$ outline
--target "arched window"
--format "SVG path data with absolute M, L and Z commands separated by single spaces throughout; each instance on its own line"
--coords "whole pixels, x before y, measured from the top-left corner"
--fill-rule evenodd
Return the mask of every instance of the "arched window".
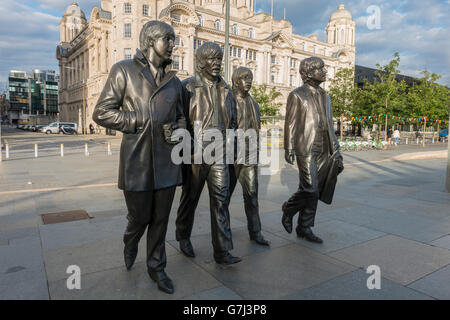
M 199 23 L 200 21 L 199 26 L 203 27 L 204 23 L 203 17 L 200 15 L 198 15 Z
M 232 32 L 234 35 L 238 35 L 239 31 L 239 29 L 237 25 L 238 24 L 234 24 L 232 27 Z
M 215 24 L 215 29 L 219 31 L 221 31 L 221 24 L 220 20 L 216 20 L 214 26 Z
M 250 27 L 249 31 L 248 35 L 249 33 L 249 38 L 253 39 L 255 37 L 255 33 L 253 28 L 251 28 Z

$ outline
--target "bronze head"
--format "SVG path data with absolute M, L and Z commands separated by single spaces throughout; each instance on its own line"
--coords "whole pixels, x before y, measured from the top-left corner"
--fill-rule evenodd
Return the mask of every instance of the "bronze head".
M 195 54 L 196 66 L 196 70 L 201 76 L 206 78 L 211 81 L 215 81 L 219 80 L 221 68 L 223 56 L 223 52 L 221 48 L 218 44 L 211 42 L 206 42 L 200 47 L 196 50 Z
M 327 70 L 326 70 L 324 61 L 320 58 L 316 57 L 310 57 L 301 61 L 300 68 L 300 74 L 302 79 L 304 83 L 306 83 L 317 86 L 322 82 L 326 81 Z
M 160 66 L 164 67 L 172 62 L 171 56 L 174 46 L 175 36 L 174 29 L 166 23 L 154 20 L 146 23 L 143 27 L 140 33 L 140 49 L 150 62 L 160 67 Z
M 250 90 L 252 86 L 253 78 L 253 74 L 251 70 L 245 67 L 238 67 L 234 72 L 232 76 L 233 91 L 242 95 L 247 95 Z

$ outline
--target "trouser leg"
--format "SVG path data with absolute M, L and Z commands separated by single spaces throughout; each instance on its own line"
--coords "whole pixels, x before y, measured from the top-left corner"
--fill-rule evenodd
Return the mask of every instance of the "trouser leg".
M 124 194 L 128 211 L 127 218 L 128 222 L 123 239 L 124 243 L 131 251 L 137 250 L 138 243 L 144 233 L 147 226 L 150 220 L 150 216 L 152 203 L 152 192 L 134 192 L 124 191 Z
M 167 227 L 176 187 L 171 187 L 153 191 L 152 213 L 147 233 L 147 267 L 149 271 L 162 271 L 166 266 L 165 238 L 166 238 Z
M 258 191 L 258 184 L 257 173 L 258 167 L 255 165 L 249 166 L 240 165 L 238 178 L 243 190 L 244 204 L 247 221 L 248 230 L 250 235 L 254 235 L 258 234 L 261 230 L 261 224 L 259 214 Z
M 207 173 L 210 167 L 206 165 L 193 165 L 188 168 L 185 182 L 182 188 L 182 194 L 180 200 L 180 204 L 177 212 L 176 227 L 176 240 L 178 241 L 190 238 L 193 226 L 195 213 L 206 179 Z
M 212 164 L 207 179 L 210 201 L 211 226 L 212 242 L 215 254 L 220 254 L 233 249 L 232 236 L 230 226 L 230 218 L 228 209 L 229 185 L 229 169 L 227 164 Z

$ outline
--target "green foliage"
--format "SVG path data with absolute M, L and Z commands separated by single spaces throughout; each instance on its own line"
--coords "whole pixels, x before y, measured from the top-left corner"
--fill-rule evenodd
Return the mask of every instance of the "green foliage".
M 258 103 L 260 107 L 261 116 L 275 116 L 279 115 L 279 111 L 282 103 L 275 103 L 275 100 L 281 96 L 281 93 L 277 91 L 274 87 L 267 93 L 267 85 L 263 85 L 258 87 L 252 87 L 251 94 Z
M 348 115 L 354 112 L 354 107 L 357 96 L 357 88 L 354 87 L 354 68 L 341 68 L 335 75 L 333 79 L 331 79 L 330 87 L 328 92 L 332 102 L 333 112 L 335 117 L 339 117 L 342 115 Z
M 423 76 L 409 91 L 407 97 L 408 104 L 411 116 L 416 117 L 423 117 L 425 116 L 431 119 L 448 119 L 449 115 L 449 88 L 438 84 L 436 82 L 440 77 L 439 75 L 426 71 L 422 71 Z

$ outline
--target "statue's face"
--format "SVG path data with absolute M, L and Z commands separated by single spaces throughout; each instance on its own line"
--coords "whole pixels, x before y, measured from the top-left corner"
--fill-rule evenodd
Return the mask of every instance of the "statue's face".
M 253 79 L 253 75 L 250 73 L 246 73 L 239 77 L 237 84 L 237 87 L 240 92 L 247 93 L 249 92 L 252 86 Z
M 326 80 L 327 71 L 324 65 L 321 66 L 321 67 L 313 69 L 313 70 L 310 74 L 310 78 L 313 80 L 320 82 L 325 82 Z
M 212 80 L 216 80 L 220 75 L 221 68 L 222 62 L 222 57 L 221 55 L 217 55 L 213 57 L 208 57 L 208 58 L 204 60 L 204 67 L 202 71 L 203 75 L 207 77 L 208 79 Z
M 148 49 L 152 51 L 152 47 L 157 56 L 161 58 L 165 61 L 170 61 L 171 59 L 173 49 L 175 45 L 174 43 L 175 41 L 175 35 L 171 32 L 167 32 L 164 36 L 160 37 L 153 41 L 153 46 Z

